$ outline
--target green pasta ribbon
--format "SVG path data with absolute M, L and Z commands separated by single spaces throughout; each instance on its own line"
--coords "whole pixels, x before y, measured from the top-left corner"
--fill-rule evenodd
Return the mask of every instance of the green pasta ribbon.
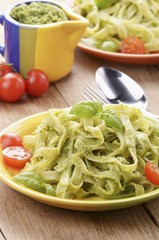
M 146 51 L 146 53 L 157 52 L 159 51 L 159 22 L 158 17 L 159 1 L 157 0 L 117 0 L 74 0 L 74 11 L 84 17 L 89 21 L 89 25 L 86 30 L 81 41 L 85 44 L 89 46 L 101 49 L 107 51 L 116 52 L 120 52 L 120 45 L 123 40 L 130 36 L 132 36 L 140 38 L 144 44 Z
M 32 152 L 32 158 L 21 171 L 21 172 L 13 177 L 14 181 L 40 193 L 62 198 L 73 199 L 85 199 L 95 197 L 106 199 L 112 199 L 123 198 L 140 195 L 153 190 L 157 187 L 151 183 L 146 179 L 144 171 L 146 162 L 150 161 L 157 165 L 159 164 L 159 123 L 157 120 L 146 118 L 139 109 L 121 104 L 115 105 L 102 105 L 97 102 L 81 102 L 76 104 L 70 109 L 50 109 L 45 119 L 40 123 L 32 134 L 24 136 L 23 141 L 25 147 Z

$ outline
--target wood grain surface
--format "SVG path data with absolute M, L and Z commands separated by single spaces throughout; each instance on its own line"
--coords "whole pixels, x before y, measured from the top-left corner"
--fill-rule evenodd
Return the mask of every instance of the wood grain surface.
M 0 240 L 66 240 L 106 240 L 129 240 L 136 239 L 138 240 L 159 239 L 159 198 L 145 204 L 126 209 L 104 212 L 82 212 L 66 210 L 49 206 L 38 202 L 15 191 L 2 182 L 0 182 Z M 60 81 L 50 84 L 49 89 L 42 97 L 37 98 L 33 98 L 25 96 L 22 100 L 16 103 L 11 104 L 0 101 L 0 131 L 14 122 L 29 115 L 44 111 L 50 108 L 61 108 L 70 106 L 83 99 L 80 92 L 87 83 L 95 88 L 95 72 L 98 67 L 105 65 L 121 70 L 133 78 L 143 87 L 148 100 L 148 110 L 159 115 L 159 66 L 140 66 L 120 64 L 110 62 L 94 57 L 88 55 L 77 49 L 75 51 L 75 61 L 71 73 Z M 4 12 L 8 5 L 18 1 L 12 0 L 0 0 L 0 12 Z M 0 27 L 0 42 L 3 43 L 3 27 Z M 1 56 L 0 60 L 4 60 Z

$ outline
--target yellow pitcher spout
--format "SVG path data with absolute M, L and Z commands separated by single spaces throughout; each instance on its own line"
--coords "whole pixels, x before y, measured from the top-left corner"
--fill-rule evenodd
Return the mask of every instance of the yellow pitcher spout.
M 81 37 L 85 30 L 87 25 L 87 23 L 88 22 L 80 20 L 82 21 L 71 21 L 67 23 L 64 23 L 64 25 L 65 33 L 67 34 L 67 38 L 66 40 L 68 43 L 68 47 L 69 45 L 70 49 L 74 50 Z
M 74 49 L 82 36 L 85 30 L 88 25 L 88 20 L 85 18 L 75 13 L 70 9 L 65 8 L 67 9 L 65 9 L 70 19 L 70 21 L 64 22 L 63 21 L 63 25 L 64 31 L 67 37 L 66 38 L 67 42 L 68 40 L 68 46 L 70 46 L 70 49 L 74 50 Z

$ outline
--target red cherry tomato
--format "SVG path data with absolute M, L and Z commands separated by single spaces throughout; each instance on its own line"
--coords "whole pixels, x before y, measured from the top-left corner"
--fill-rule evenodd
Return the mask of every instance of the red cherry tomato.
M 145 50 L 144 44 L 142 40 L 136 37 L 130 36 L 132 37 L 129 37 L 125 39 L 121 42 L 120 49 L 120 50 L 122 53 L 135 54 L 145 54 L 146 51 Z
M 151 162 L 147 162 L 145 168 L 145 174 L 148 180 L 152 183 L 156 185 L 159 185 L 159 167 L 158 167 L 152 163 Z
M 12 64 L 8 64 L 3 62 L 1 63 L 0 64 L 0 78 L 1 78 L 8 73 L 13 72 L 11 65 Z
M 10 165 L 14 167 L 16 167 L 21 168 L 25 166 L 25 165 L 30 159 L 32 155 L 31 154 L 28 150 L 21 146 L 12 146 L 5 148 L 2 152 L 2 154 L 4 162 L 5 162 Z
M 0 139 L 1 144 L 2 148 L 3 149 L 10 146 L 23 146 L 22 139 L 22 138 L 15 133 L 6 133 L 2 135 Z
M 0 98 L 3 100 L 7 102 L 15 102 L 21 98 L 25 92 L 25 82 L 21 75 L 17 73 L 7 73 L 7 74 L 3 76 L 0 80 Z
M 46 92 L 49 86 L 49 81 L 47 76 L 43 71 L 35 69 L 30 70 L 27 74 L 26 83 L 26 89 L 27 93 L 31 96 L 36 97 L 40 96 Z

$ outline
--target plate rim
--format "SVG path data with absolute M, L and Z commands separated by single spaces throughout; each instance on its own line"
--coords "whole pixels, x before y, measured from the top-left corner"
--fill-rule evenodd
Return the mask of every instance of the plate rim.
M 80 41 L 77 45 L 77 49 L 78 48 L 83 51 L 98 57 L 101 58 L 108 59 L 108 60 L 112 58 L 112 61 L 114 61 L 116 57 L 116 63 L 119 59 L 120 61 L 118 62 L 124 62 L 124 60 L 129 60 L 128 64 L 129 63 L 131 63 L 131 61 L 140 60 L 146 61 L 154 59 L 152 63 L 150 62 L 146 64 L 154 64 L 155 61 L 157 65 L 159 62 L 159 53 L 143 54 L 130 54 L 114 52 L 104 51 L 103 50 L 94 48 L 86 45 L 81 42 Z M 137 64 L 141 64 L 143 63 L 137 62 L 135 63 Z M 127 63 L 126 61 L 125 63 Z

